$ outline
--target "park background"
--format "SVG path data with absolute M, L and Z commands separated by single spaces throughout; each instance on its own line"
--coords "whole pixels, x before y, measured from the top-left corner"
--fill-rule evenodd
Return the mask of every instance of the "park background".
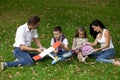
M 12 61 L 14 60 L 13 53 L 13 46 L 15 35 L 16 29 L 21 25 L 27 22 L 28 17 L 32 15 L 36 15 L 40 17 L 41 21 L 40 25 L 38 29 L 39 38 L 41 41 L 42 45 L 46 47 L 47 49 L 50 45 L 50 41 L 53 35 L 52 36 L 52 31 L 53 27 L 57 25 L 61 26 L 63 30 L 63 34 L 68 38 L 69 42 L 70 49 L 72 45 L 72 41 L 77 28 L 80 26 L 84 26 L 87 32 L 88 37 L 90 42 L 94 41 L 93 40 L 89 33 L 89 25 L 94 19 L 98 19 L 102 21 L 109 30 L 110 30 L 115 48 L 116 52 L 116 58 L 119 59 L 120 57 L 120 53 L 119 49 L 120 43 L 120 0 L 0 0 L 0 62 Z M 87 64 L 83 63 L 79 63 L 76 57 L 72 57 L 70 61 L 61 61 L 57 63 L 54 65 L 51 64 L 52 60 L 48 58 L 44 61 L 40 62 L 36 62 L 35 66 L 30 66 L 13 68 L 9 68 L 4 71 L 0 71 L 0 80 L 81 80 L 120 80 L 120 67 L 118 66 L 114 66 L 113 64 L 97 63 L 96 64 L 95 59 L 89 59 L 87 60 Z M 35 45 L 33 42 L 32 46 L 35 47 Z

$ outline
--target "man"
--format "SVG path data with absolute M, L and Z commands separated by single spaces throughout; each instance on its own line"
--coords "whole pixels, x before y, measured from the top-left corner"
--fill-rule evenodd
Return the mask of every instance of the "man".
M 28 22 L 20 26 L 17 30 L 15 39 L 15 43 L 13 44 L 14 48 L 14 57 L 17 59 L 13 62 L 1 62 L 1 70 L 3 70 L 8 67 L 12 67 L 23 66 L 28 66 L 33 65 L 33 61 L 32 57 L 36 55 L 37 54 L 33 54 L 30 52 L 38 52 L 38 53 L 42 52 L 43 48 L 44 49 L 41 44 L 38 38 L 37 29 L 40 23 L 40 18 L 37 16 L 31 16 L 28 20 Z M 32 40 L 35 42 L 38 48 L 31 48 L 31 44 Z

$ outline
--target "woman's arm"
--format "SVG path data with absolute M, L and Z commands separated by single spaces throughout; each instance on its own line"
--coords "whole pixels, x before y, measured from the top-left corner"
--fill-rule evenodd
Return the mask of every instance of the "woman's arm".
M 110 42 L 110 32 L 107 30 L 106 30 L 104 35 L 102 36 L 105 36 L 105 40 L 106 40 L 104 45 L 100 48 L 96 49 L 96 51 L 98 51 L 108 47 Z
M 98 43 L 98 34 L 97 36 L 93 43 L 89 44 L 92 46 L 96 46 Z

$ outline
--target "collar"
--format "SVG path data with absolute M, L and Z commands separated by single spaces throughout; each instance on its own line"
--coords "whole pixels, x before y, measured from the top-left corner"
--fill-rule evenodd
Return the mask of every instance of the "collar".
M 28 24 L 26 22 L 25 27 L 26 31 L 30 32 L 28 31 L 30 31 L 28 27 Z

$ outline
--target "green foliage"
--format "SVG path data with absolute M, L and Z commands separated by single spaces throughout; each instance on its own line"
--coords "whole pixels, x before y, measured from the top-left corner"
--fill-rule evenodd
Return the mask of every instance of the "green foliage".
M 0 62 L 3 61 L 13 61 L 14 59 L 13 54 L 12 56 L 13 51 L 13 47 L 12 46 L 14 42 L 15 34 L 17 27 L 27 22 L 28 17 L 32 15 L 38 15 L 41 19 L 41 23 L 39 27 L 38 32 L 40 37 L 39 38 L 45 47 L 49 47 L 51 38 L 52 38 L 52 30 L 54 26 L 58 25 L 62 26 L 63 30 L 63 32 L 68 39 L 69 41 L 69 45 L 71 48 L 73 38 L 76 30 L 78 26 L 83 26 L 86 28 L 89 40 L 93 41 L 92 37 L 89 34 L 89 25 L 94 19 L 98 19 L 101 20 L 110 31 L 112 36 L 113 41 L 116 51 L 116 56 L 118 59 L 120 55 L 119 52 L 120 38 L 119 40 L 120 29 L 119 31 L 120 25 L 120 18 L 119 20 L 120 14 L 119 10 L 120 6 L 120 1 L 118 0 L 51 0 L 0 0 Z M 29 67 L 25 67 L 9 68 L 4 71 L 0 72 L 0 80 L 81 80 L 79 79 L 86 80 L 120 80 L 119 73 L 120 75 L 120 68 L 111 64 L 99 63 L 95 63 L 95 59 L 89 59 L 87 64 L 83 63 L 79 63 L 76 57 L 72 57 L 70 61 L 61 61 L 54 65 L 51 65 L 51 59 L 46 59 L 45 61 L 39 62 L 36 63 L 35 66 Z M 33 46 L 35 47 L 34 43 Z

